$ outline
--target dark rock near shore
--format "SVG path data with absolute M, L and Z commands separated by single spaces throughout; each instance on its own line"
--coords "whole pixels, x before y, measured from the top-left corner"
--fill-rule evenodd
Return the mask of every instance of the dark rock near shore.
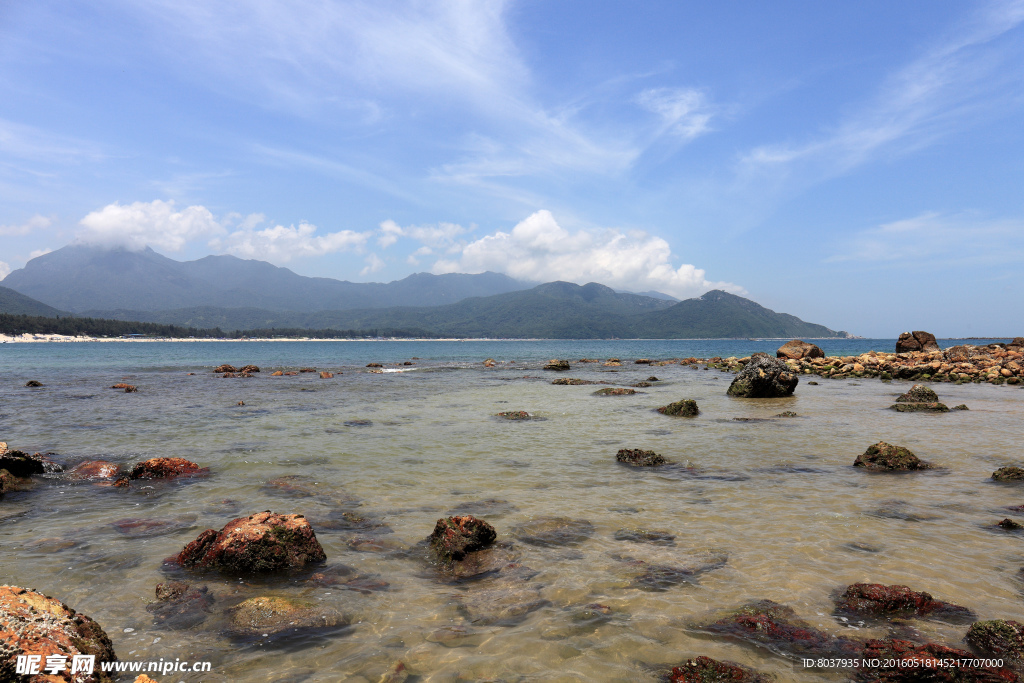
M 690 417 L 696 417 L 700 412 L 697 402 L 691 399 L 684 399 L 656 409 L 659 413 L 671 416 Z
M 1002 467 L 993 472 L 991 476 L 992 479 L 999 482 L 1013 482 L 1024 481 L 1024 468 L 1009 466 L 1007 467 Z M 0 466 L 2 466 L 2 462 L 0 462 Z
M 734 397 L 747 398 L 771 398 L 788 396 L 792 395 L 799 381 L 797 376 L 786 363 L 776 358 L 772 358 L 763 353 L 756 353 L 751 356 L 750 360 L 736 376 L 727 390 L 727 394 Z
M 919 459 L 905 447 L 892 445 L 885 442 L 879 442 L 867 448 L 864 454 L 858 456 L 854 463 L 854 467 L 861 467 L 871 471 L 881 472 L 908 471 L 934 469 L 933 465 Z
M 709 624 L 698 628 L 713 634 L 748 642 L 787 654 L 804 654 L 854 656 L 860 652 L 862 646 L 853 640 L 835 637 L 814 628 L 798 618 L 792 608 L 766 599 L 749 603 Z
M 492 526 L 484 521 L 469 515 L 438 519 L 430 538 L 430 545 L 433 551 L 442 563 L 449 564 L 463 559 L 470 552 L 484 549 L 492 544 L 496 538 L 496 532 Z
M 941 351 L 933 334 L 924 331 L 902 332 L 897 341 L 895 349 L 895 353 L 905 353 L 917 351 L 922 351 L 926 352 L 935 351 Z
M 824 358 L 825 355 L 821 348 L 816 345 L 796 339 L 794 339 L 780 347 L 777 351 L 776 358 L 785 359 L 793 359 L 795 360 L 817 358 Z
M 921 617 L 932 617 L 956 623 L 969 623 L 976 618 L 972 611 L 964 607 L 936 600 L 929 593 L 914 591 L 907 586 L 858 583 L 849 586 L 835 601 L 838 613 L 872 617 L 912 616 Z
M 937 394 L 930 388 L 920 384 L 914 384 L 910 390 L 900 396 L 896 400 L 897 403 L 933 403 L 939 400 Z
M 21 451 L 9 449 L 5 442 L 0 442 L 0 469 L 6 470 L 16 478 L 25 478 L 37 474 L 63 472 L 63 467 L 51 460 L 46 456 L 40 453 L 29 455 Z
M 1024 665 L 1024 624 L 1011 620 L 992 620 L 990 621 L 978 621 L 971 625 L 964 639 L 971 646 L 983 652 L 1007 660 L 1017 667 Z
M 559 371 L 565 371 L 570 370 L 571 366 L 568 360 L 562 360 L 552 359 L 543 368 L 544 370 Z
M 184 582 L 169 582 L 158 584 L 155 590 L 157 601 L 149 604 L 146 608 L 154 617 L 154 624 L 159 627 L 174 630 L 184 630 L 202 623 L 209 615 L 214 599 L 205 585 L 194 586 Z
M 594 533 L 595 527 L 589 521 L 562 517 L 539 517 L 517 526 L 512 529 L 513 535 L 522 542 L 535 546 L 548 547 L 571 546 L 577 545 L 588 539 Z
M 1007 531 L 1016 531 L 1024 529 L 1024 525 L 1021 524 L 1009 518 L 1005 518 L 995 525 Z
M 760 674 L 748 668 L 732 663 L 718 661 L 702 655 L 694 659 L 690 659 L 681 665 L 673 668 L 667 678 L 667 683 L 770 683 L 775 680 L 772 676 Z
M 664 457 L 650 450 L 632 449 L 620 449 L 616 455 L 616 461 L 622 463 L 636 467 L 647 467 L 664 465 L 668 462 Z
M 323 562 L 326 556 L 307 520 L 301 515 L 294 514 L 284 515 L 267 511 L 232 520 L 218 532 L 212 529 L 206 530 L 184 548 L 178 556 L 178 563 L 187 568 L 215 570 L 234 573 L 260 573 L 300 568 L 309 563 Z
M 29 388 L 34 388 L 41 387 L 44 385 L 40 382 L 35 380 L 31 380 L 27 382 L 25 386 Z
M 111 683 L 114 679 L 110 674 L 102 670 L 101 663 L 117 661 L 111 641 L 100 625 L 87 616 L 76 611 L 60 601 L 31 590 L 15 586 L 0 586 L 0 681 L 64 681 L 78 683 Z M 95 659 L 94 673 L 90 676 L 82 676 L 72 679 L 69 672 L 53 677 L 42 674 L 29 678 L 16 673 L 16 658 L 25 654 L 37 654 L 46 655 L 63 655 L 69 663 L 74 655 L 93 655 Z
M 508 500 L 492 498 L 482 500 L 466 502 L 460 504 L 446 513 L 449 516 L 471 515 L 475 516 L 496 515 L 501 515 L 516 511 L 518 508 Z
M 229 636 L 242 639 L 279 638 L 291 636 L 308 636 L 312 634 L 339 630 L 348 626 L 349 621 L 342 613 L 335 609 L 307 601 L 282 597 L 262 596 L 246 600 L 228 611 L 230 622 L 227 632 Z
M 209 470 L 183 458 L 172 458 L 158 457 L 139 463 L 132 467 L 128 475 L 131 480 L 144 479 L 167 479 L 181 477 L 193 477 L 207 474 Z
M 603 388 L 593 392 L 593 396 L 614 396 L 633 395 L 637 393 L 635 389 L 631 388 Z
M 1011 683 L 1020 680 L 1016 673 L 1007 668 L 983 667 L 971 664 L 978 659 L 969 652 L 933 643 L 918 645 L 908 640 L 892 639 L 868 640 L 859 656 L 862 662 L 880 662 L 883 666 L 872 668 L 863 665 L 857 672 L 854 680 L 860 683 Z M 958 666 L 950 666 L 942 661 L 949 662 L 955 660 L 965 660 Z

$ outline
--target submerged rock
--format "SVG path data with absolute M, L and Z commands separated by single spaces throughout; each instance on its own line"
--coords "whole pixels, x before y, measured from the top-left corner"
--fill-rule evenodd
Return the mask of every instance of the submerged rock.
M 799 381 L 797 376 L 786 363 L 763 353 L 756 353 L 751 356 L 750 360 L 736 376 L 726 392 L 729 396 L 745 398 L 771 398 L 788 396 L 792 395 Z
M 692 417 L 697 416 L 700 412 L 696 401 L 691 399 L 684 399 L 656 409 L 659 413 L 671 416 Z
M 4 469 L 0 469 L 0 495 L 19 490 L 21 486 L 21 482 L 8 471 Z
M 776 415 L 773 417 L 782 418 L 793 418 L 798 417 L 797 413 L 793 411 L 784 411 Z
M 586 520 L 563 517 L 539 517 L 513 528 L 511 533 L 519 540 L 530 545 L 546 547 L 575 546 L 587 540 L 595 531 L 593 524 Z
M 458 596 L 459 607 L 471 624 L 478 625 L 509 626 L 518 624 L 525 620 L 531 612 L 550 604 L 541 594 L 541 586 L 529 581 L 536 573 L 527 567 L 512 565 L 504 569 L 495 577 L 486 579 L 476 584 Z
M 667 679 L 668 683 L 771 683 L 775 677 L 761 674 L 742 666 L 731 663 L 718 661 L 704 656 L 700 656 L 696 658 L 688 660 L 683 664 L 672 669 Z
M 429 540 L 432 550 L 442 563 L 449 564 L 461 560 L 470 552 L 484 549 L 493 543 L 496 538 L 496 533 L 493 527 L 485 521 L 466 515 L 438 519 Z
M 1024 664 L 1024 624 L 1011 620 L 992 620 L 990 621 L 978 621 L 971 625 L 964 639 L 970 645 L 986 653 L 1006 659 L 1018 667 Z
M 157 601 L 146 606 L 147 611 L 153 614 L 155 626 L 172 630 L 184 630 L 197 625 L 206 620 L 211 610 L 214 599 L 205 585 L 194 586 L 184 582 L 169 582 L 157 584 L 155 591 Z
M 234 573 L 260 573 L 304 567 L 307 563 L 323 562 L 326 556 L 307 520 L 302 515 L 292 514 L 284 515 L 267 511 L 232 520 L 219 531 L 208 529 L 183 549 L 176 560 L 185 568 L 216 570 Z
M 972 611 L 964 607 L 936 600 L 929 593 L 914 591 L 907 586 L 897 585 L 888 586 L 880 584 L 855 583 L 849 586 L 836 600 L 837 612 L 871 617 L 886 616 L 903 616 L 934 617 L 946 620 L 967 623 L 976 618 Z
M 136 464 L 130 471 L 128 477 L 133 480 L 142 479 L 165 479 L 181 477 L 191 477 L 203 475 L 209 472 L 208 468 L 202 468 L 197 464 L 183 458 L 174 458 L 158 457 Z
M 516 511 L 518 508 L 508 500 L 493 498 L 483 500 L 466 502 L 460 504 L 446 513 L 449 516 L 472 515 L 476 516 L 493 515 L 501 515 Z
M 339 630 L 348 626 L 349 620 L 338 610 L 311 602 L 283 597 L 262 596 L 249 599 L 228 610 L 229 622 L 228 635 L 239 638 L 283 637 L 295 635 L 309 635 L 319 632 Z
M 664 457 L 650 450 L 632 449 L 620 449 L 616 455 L 616 461 L 622 463 L 636 467 L 647 467 L 664 465 L 668 462 Z
M 1008 466 L 997 469 L 991 476 L 993 480 L 1001 482 L 1009 482 L 1024 481 L 1024 469 L 1017 467 Z M 2 462 L 0 462 L 0 466 L 2 466 Z
M 815 358 L 824 358 L 825 355 L 821 348 L 813 344 L 798 339 L 794 339 L 780 347 L 777 351 L 776 356 L 781 359 L 793 359 L 795 360 Z
M 102 670 L 101 663 L 117 661 L 111 641 L 100 625 L 87 616 L 76 611 L 60 601 L 31 590 L 15 586 L 0 586 L 0 681 L 65 681 L 79 683 L 111 683 L 114 679 L 110 674 Z M 75 655 L 93 655 L 95 659 L 94 673 L 88 676 L 81 674 L 72 679 L 69 671 L 53 677 L 43 674 L 30 678 L 16 674 L 16 660 L 19 655 L 42 655 L 42 666 L 49 655 L 60 655 L 66 657 L 69 664 Z
M 114 463 L 106 461 L 88 461 L 75 466 L 69 471 L 67 475 L 70 479 L 80 480 L 113 479 L 120 473 L 120 466 Z
M 709 633 L 742 640 L 777 651 L 792 654 L 830 654 L 852 656 L 860 652 L 860 643 L 844 638 L 837 638 L 814 628 L 797 618 L 792 608 L 766 599 L 749 603 L 700 629 Z
M 970 409 L 965 405 L 967 404 L 959 404 L 950 409 L 952 411 L 965 411 Z
M 598 382 L 576 378 L 557 378 L 550 383 L 553 385 L 586 385 L 597 384 Z
M 503 411 L 496 414 L 495 416 L 510 420 L 528 420 L 533 418 L 533 415 L 525 411 Z
M 885 442 L 878 442 L 867 449 L 864 454 L 858 456 L 854 463 L 854 467 L 861 467 L 871 471 L 884 472 L 934 469 L 933 465 L 917 458 L 914 454 L 904 447 L 900 446 L 894 446 Z
M 635 529 L 621 529 L 616 531 L 613 537 L 615 540 L 642 543 L 646 543 L 661 546 L 674 546 L 676 536 L 667 531 L 657 530 Z
M 677 585 L 696 582 L 704 573 L 720 568 L 728 562 L 728 556 L 725 552 L 709 551 L 690 556 L 688 564 L 672 564 L 650 563 L 643 560 L 630 560 L 629 565 L 639 570 L 630 583 L 630 587 L 646 591 L 655 592 L 665 591 Z
M 26 383 L 25 387 L 31 388 L 42 387 L 43 385 L 42 383 L 36 380 L 31 380 Z
M 939 413 L 949 412 L 949 407 L 940 402 L 934 402 L 930 403 L 895 403 L 890 407 L 897 412 L 941 412 Z
M 940 349 L 934 335 L 928 332 L 922 331 L 902 332 L 897 341 L 895 348 L 895 353 L 905 353 L 917 351 L 939 351 Z
M 593 392 L 593 396 L 612 396 L 633 395 L 637 393 L 635 389 L 629 388 L 604 388 Z
M 554 359 L 549 361 L 543 368 L 544 370 L 561 371 L 568 371 L 571 367 L 568 360 L 560 360 Z
M 882 666 L 862 666 L 857 672 L 855 679 L 858 683 L 916 683 L 920 682 L 937 683 L 1009 683 L 1019 681 L 1018 677 L 1011 669 L 976 666 L 983 661 L 968 652 L 933 643 L 918 645 L 908 640 L 886 639 L 882 640 L 868 640 L 860 656 L 862 663 L 877 663 Z M 955 660 L 962 660 L 957 667 L 948 664 Z

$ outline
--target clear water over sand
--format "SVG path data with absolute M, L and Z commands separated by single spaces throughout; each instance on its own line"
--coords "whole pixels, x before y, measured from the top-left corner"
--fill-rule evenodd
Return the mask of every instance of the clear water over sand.
M 673 346 L 670 342 L 488 343 L 397 342 L 385 344 L 42 344 L 0 348 L 0 439 L 23 450 L 54 451 L 67 463 L 101 458 L 126 465 L 154 456 L 181 456 L 211 468 L 211 476 L 186 483 L 116 490 L 87 483 L 40 481 L 33 492 L 0 499 L 0 576 L 4 582 L 35 588 L 91 616 L 106 629 L 121 660 L 212 660 L 214 674 L 165 676 L 168 681 L 375 681 L 398 660 L 422 681 L 649 681 L 663 668 L 702 654 L 777 673 L 781 680 L 821 680 L 829 674 L 806 671 L 767 650 L 709 638 L 690 628 L 714 611 L 764 597 L 792 606 L 801 618 L 829 633 L 862 639 L 887 634 L 887 626 L 859 627 L 831 616 L 833 592 L 855 582 L 902 583 L 972 609 L 982 618 L 1020 618 L 1024 537 L 990 528 L 1024 502 L 1024 490 L 990 482 L 992 470 L 1024 461 L 1020 446 L 1024 393 L 1016 387 L 934 385 L 945 404 L 967 403 L 971 410 L 938 415 L 896 413 L 885 409 L 909 383 L 802 378 L 794 398 L 760 401 L 725 397 L 731 374 L 680 367 L 576 365 L 565 375 L 540 371 L 545 358 L 740 355 L 758 349 Z M 344 564 L 382 590 L 362 592 L 299 581 L 239 581 L 239 577 L 202 577 L 217 599 L 204 624 L 180 632 L 159 629 L 146 609 L 157 583 L 171 578 L 161 564 L 206 528 L 218 528 L 232 518 L 267 509 L 310 517 L 332 566 Z M 428 535 L 437 519 L 461 504 L 493 500 L 479 511 L 534 576 L 524 584 L 442 583 L 410 548 Z M 255 595 L 294 596 L 338 607 L 353 621 L 347 631 L 290 641 L 233 642 L 224 633 L 224 609 Z M 851 468 L 856 456 L 880 439 L 903 446 L 945 469 L 902 475 L 874 475 Z M 594 534 L 572 546 L 544 547 L 522 542 L 513 529 L 543 515 L 589 520 Z M 724 565 L 660 592 L 636 588 L 637 560 L 686 567 L 710 551 L 729 558 Z M 699 472 L 631 470 L 614 462 L 618 448 L 650 448 Z M 628 385 L 652 375 L 663 380 L 633 396 L 594 397 L 595 386 L 552 386 L 557 375 Z M 966 626 L 913 619 L 922 638 L 961 647 Z M 636 527 L 675 534 L 674 547 L 615 540 L 615 532 Z M 314 495 L 296 497 L 263 484 L 289 474 L 315 480 Z M 252 379 L 222 379 L 209 371 L 220 362 L 259 364 L 264 371 Z M 352 530 L 317 527 L 343 508 L 382 527 Z M 702 413 L 694 419 L 664 417 L 653 409 L 684 397 L 698 400 Z M 128 517 L 172 522 L 154 534 L 124 534 L 113 524 Z M 271 370 L 308 366 L 342 372 L 334 378 L 268 376 Z M 371 375 L 364 363 L 404 361 L 420 355 L 411 371 Z M 493 416 L 503 410 L 528 410 L 540 419 L 511 423 Z M 580 621 L 580 612 L 595 602 L 611 608 L 601 619 Z M 107 389 L 119 380 L 138 385 L 137 395 Z M 354 537 L 374 539 L 374 553 L 352 548 Z M 787 409 L 799 418 L 741 422 L 732 418 L 770 418 Z M 479 361 L 487 357 L 518 363 L 485 370 Z M 28 378 L 43 381 L 43 389 L 25 389 Z

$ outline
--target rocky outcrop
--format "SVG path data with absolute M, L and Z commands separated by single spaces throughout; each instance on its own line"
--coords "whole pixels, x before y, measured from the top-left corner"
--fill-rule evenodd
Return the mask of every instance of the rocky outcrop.
M 664 457 L 650 450 L 632 449 L 620 449 L 616 455 L 616 461 L 625 464 L 636 467 L 647 467 L 664 465 L 668 462 Z
M 307 564 L 325 561 L 326 556 L 307 520 L 302 515 L 292 514 L 284 515 L 266 511 L 250 516 L 232 520 L 219 531 L 208 529 L 185 547 L 177 557 L 178 563 L 185 568 L 215 570 L 233 573 L 260 573 L 301 568 Z
M 0 681 L 15 681 L 85 683 L 109 683 L 114 679 L 101 669 L 100 662 L 117 661 L 111 641 L 99 624 L 87 616 L 76 611 L 60 601 L 28 589 L 6 585 L 0 587 Z M 19 655 L 41 655 L 41 665 L 45 666 L 47 655 L 61 655 L 67 657 L 66 670 L 51 676 L 43 672 L 37 676 L 21 676 L 16 673 L 16 660 Z M 70 671 L 72 659 L 76 655 L 93 655 L 95 659 L 94 673 L 90 675 L 79 673 L 73 676 Z
M 797 376 L 786 363 L 776 358 L 772 358 L 762 353 L 752 355 L 749 362 L 744 365 L 728 388 L 727 392 L 729 396 L 744 398 L 770 398 L 791 396 L 799 381 Z
M 971 625 L 964 639 L 971 646 L 983 652 L 1006 660 L 1017 667 L 1024 665 L 1024 624 L 1011 620 L 992 620 L 990 621 L 978 621 Z
M 38 474 L 61 472 L 64 468 L 40 453 L 29 455 L 23 451 L 9 449 L 6 442 L 0 442 L 0 469 L 6 470 L 15 477 L 23 478 Z
M 789 359 L 800 360 L 798 359 L 824 358 L 825 355 L 821 348 L 816 345 L 796 339 L 794 339 L 780 347 L 777 351 L 776 356 L 781 359 Z
M 607 388 L 603 388 L 593 392 L 593 396 L 614 396 L 633 395 L 637 393 L 635 389 L 631 388 L 613 388 L 609 387 Z
M 43 385 L 42 383 L 36 380 L 29 380 L 26 384 L 25 386 L 29 388 L 33 388 L 42 387 Z
M 918 458 L 910 451 L 904 447 L 891 445 L 885 442 L 879 442 L 867 448 L 864 454 L 858 456 L 854 463 L 854 467 L 861 467 L 870 471 L 883 472 L 906 471 L 933 469 L 933 465 Z
M 454 516 L 437 520 L 435 527 L 429 539 L 431 549 L 442 563 L 449 564 L 464 559 L 467 553 L 484 549 L 492 544 L 496 538 L 496 533 L 493 527 L 485 521 L 469 515 Z
M 872 617 L 895 617 L 902 616 L 933 617 L 960 623 L 968 623 L 974 620 L 974 614 L 967 608 L 933 599 L 932 594 L 910 590 L 908 586 L 859 583 L 848 586 L 835 602 L 838 613 Z
M 902 332 L 897 341 L 895 349 L 896 353 L 904 353 L 920 351 L 926 352 L 941 351 L 933 334 L 924 331 Z
M 992 479 L 999 482 L 1013 482 L 1024 481 L 1024 469 L 1010 466 L 1000 468 L 993 472 L 991 476 Z
M 246 600 L 228 611 L 229 621 L 228 635 L 242 639 L 277 638 L 292 636 L 306 636 L 319 632 L 338 630 L 348 626 L 348 619 L 338 610 L 313 602 L 282 597 L 262 596 Z
M 761 674 L 742 666 L 727 662 L 723 662 L 703 656 L 699 656 L 694 659 L 690 659 L 681 665 L 673 668 L 667 678 L 668 683 L 771 683 L 775 677 Z
M 147 460 L 133 466 L 128 475 L 130 480 L 145 479 L 168 479 L 182 477 L 191 477 L 200 476 L 208 473 L 208 468 L 203 468 L 195 463 L 183 458 L 173 458 L 159 457 Z
M 984 662 L 968 652 L 933 643 L 919 645 L 907 640 L 894 639 L 868 640 L 859 656 L 864 664 L 857 672 L 854 680 L 860 683 L 917 683 L 926 681 L 930 683 L 1015 683 L 1021 679 L 1008 668 L 984 667 L 977 665 Z M 948 664 L 955 660 L 962 660 L 957 667 Z
M 671 416 L 690 417 L 694 417 L 698 415 L 700 411 L 697 402 L 691 399 L 684 399 L 656 409 L 659 413 Z
M 213 369 L 213 373 L 219 374 L 228 373 L 234 373 L 238 370 L 233 366 L 229 364 L 223 364 L 218 366 Z
M 565 371 L 570 370 L 570 364 L 568 360 L 551 359 L 543 368 L 544 370 L 559 371 Z
M 899 396 L 896 400 L 897 403 L 933 403 L 938 402 L 938 395 L 930 388 L 920 384 L 914 384 L 912 388 L 905 393 Z

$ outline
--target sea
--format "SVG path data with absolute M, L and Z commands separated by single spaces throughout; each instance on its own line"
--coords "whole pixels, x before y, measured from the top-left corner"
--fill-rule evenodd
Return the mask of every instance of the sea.
M 656 681 L 670 668 L 700 655 L 747 666 L 786 681 L 848 680 L 851 670 L 809 668 L 792 652 L 713 635 L 703 626 L 750 601 L 767 599 L 792 608 L 797 619 L 828 634 L 859 640 L 893 635 L 962 648 L 967 625 L 934 619 L 863 621 L 835 614 L 835 595 L 856 581 L 904 585 L 973 610 L 979 619 L 1019 619 L 1024 595 L 1024 536 L 994 526 L 1024 502 L 1024 489 L 992 482 L 990 474 L 1001 465 L 1024 465 L 1021 443 L 1024 393 L 1019 386 L 935 384 L 941 401 L 970 409 L 943 414 L 906 414 L 887 409 L 910 382 L 803 377 L 792 398 L 739 400 L 725 395 L 732 375 L 698 366 L 635 364 L 634 360 L 744 355 L 777 350 L 781 340 L 475 341 L 249 341 L 10 343 L 0 345 L 0 439 L 15 449 L 47 453 L 68 466 L 92 459 L 130 465 L 157 456 L 186 458 L 210 469 L 209 476 L 184 481 L 135 483 L 127 490 L 55 475 L 36 478 L 34 489 L 0 498 L 0 582 L 41 590 L 99 622 L 122 662 L 210 662 L 210 672 L 151 674 L 158 682 L 253 681 L 279 683 L 354 681 Z M 319 570 L 339 581 L 314 581 L 308 572 L 267 578 L 189 574 L 164 563 L 204 530 L 265 509 L 308 517 L 328 558 Z M 493 525 L 511 570 L 455 582 L 429 563 L 423 544 L 438 519 L 454 512 L 475 514 Z M 240 636 L 231 623 L 235 605 L 257 596 L 283 597 L 346 616 L 346 628 Z M 167 623 L 150 611 L 156 585 L 173 579 L 206 586 L 213 600 L 207 611 L 186 623 Z M 894 475 L 872 474 L 851 466 L 858 455 L 880 440 L 907 447 L 936 470 Z M 894 350 L 895 339 L 815 340 L 830 356 Z M 667 468 L 631 468 L 615 462 L 622 448 L 652 449 L 676 464 Z M 695 398 L 702 412 L 695 418 L 666 417 L 656 407 Z M 260 366 L 253 378 L 223 378 L 211 370 L 222 363 Z M 631 396 L 596 396 L 595 389 L 650 381 Z M 573 367 L 563 374 L 542 370 L 548 359 L 568 359 Z M 552 386 L 555 377 L 575 377 L 608 385 Z M 510 422 L 496 414 L 527 410 L 533 419 Z M 270 375 L 309 367 L 335 374 Z M 621 359 L 621 366 L 577 362 L 580 358 Z M 139 387 L 136 394 L 108 388 L 121 381 Z M 939 340 L 942 346 L 992 340 Z

